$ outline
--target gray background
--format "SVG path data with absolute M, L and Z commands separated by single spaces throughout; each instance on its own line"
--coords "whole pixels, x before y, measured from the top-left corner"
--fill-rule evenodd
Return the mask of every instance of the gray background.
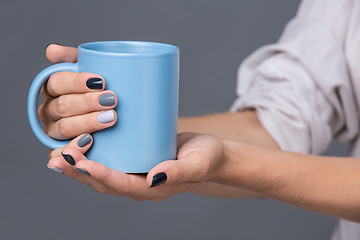
M 40 1 L 2 1 L 0 7 L 0 34 L 1 111 L 0 224 L 0 239 L 163 239 L 317 239 L 328 239 L 335 224 L 335 219 L 270 200 L 235 199 L 231 200 L 214 199 L 188 194 L 175 196 L 161 203 L 139 202 L 124 198 L 98 194 L 87 187 L 64 176 L 56 174 L 46 168 L 48 150 L 34 137 L 27 122 L 26 109 L 26 98 L 28 89 L 32 80 L 40 70 L 49 65 L 44 54 L 45 46 L 52 41 L 73 47 L 83 42 L 102 40 L 143 40 L 165 42 L 180 46 L 181 53 L 180 116 L 190 116 L 227 111 L 235 98 L 236 72 L 241 61 L 258 47 L 276 41 L 286 23 L 296 12 L 299 0 L 247 0 L 227 1 L 193 0 L 171 1 L 93 1 L 55 1 L 44 0 Z M 341 155 L 346 154 L 346 147 L 333 143 L 330 154 Z

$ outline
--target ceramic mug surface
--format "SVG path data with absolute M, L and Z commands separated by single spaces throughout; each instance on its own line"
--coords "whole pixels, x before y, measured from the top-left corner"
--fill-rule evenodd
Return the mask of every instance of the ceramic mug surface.
M 106 89 L 114 91 L 118 99 L 116 110 L 118 119 L 113 127 L 93 133 L 94 142 L 92 147 L 86 154 L 89 160 L 93 160 L 115 169 L 129 173 L 140 173 L 147 172 L 160 162 L 176 158 L 177 119 L 178 115 L 179 56 L 179 49 L 172 45 L 160 43 L 133 41 L 106 41 L 102 42 L 92 42 L 79 45 L 78 50 L 78 63 L 61 63 L 50 66 L 38 74 L 31 85 L 28 96 L 28 116 L 31 127 L 35 135 L 42 143 L 50 148 L 55 149 L 66 145 L 69 141 L 58 141 L 45 134 L 39 123 L 37 112 L 37 98 L 42 85 L 46 82 L 50 75 L 58 71 L 89 72 L 100 74 L 106 80 Z

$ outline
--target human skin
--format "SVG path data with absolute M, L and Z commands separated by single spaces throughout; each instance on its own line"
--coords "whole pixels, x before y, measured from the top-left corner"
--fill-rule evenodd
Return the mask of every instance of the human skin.
M 86 81 L 91 78 L 102 78 L 99 74 L 87 73 L 58 72 L 52 75 L 46 85 L 40 90 L 44 96 L 44 101 L 39 108 L 38 112 L 40 120 L 44 122 L 46 127 L 45 131 L 50 136 L 57 139 L 65 139 L 72 138 L 84 133 L 90 133 L 113 126 L 116 120 L 106 124 L 101 124 L 96 121 L 96 117 L 100 112 L 113 109 L 117 103 L 117 98 L 114 105 L 105 107 L 98 104 L 98 97 L 106 93 L 112 93 L 115 95 L 112 91 L 104 90 L 106 85 L 106 80 L 103 79 L 103 88 L 96 90 L 91 90 L 86 87 Z M 249 143 L 276 149 L 277 145 L 261 125 L 253 111 L 248 111 L 239 113 L 225 113 L 189 118 L 178 118 L 178 133 L 187 132 L 193 132 L 209 134 L 232 140 Z M 202 183 L 192 190 L 192 192 L 203 195 L 214 197 L 228 198 L 251 197 L 264 197 L 258 194 L 238 187 L 234 187 L 213 183 Z M 77 54 L 77 49 L 72 47 L 66 47 L 54 44 L 50 44 L 46 50 L 46 55 L 49 61 L 53 64 L 63 62 L 76 62 Z M 49 158 L 61 157 L 61 151 L 65 148 L 61 148 L 56 150 L 50 150 Z M 88 146 L 84 148 L 80 148 L 75 144 L 71 143 L 70 146 L 79 150 L 84 153 Z M 73 172 L 70 176 L 78 176 L 78 172 L 73 168 L 71 168 Z
M 192 118 L 179 119 L 178 151 L 177 160 L 168 160 L 157 165 L 146 175 L 128 174 L 106 167 L 99 163 L 87 159 L 83 154 L 91 147 L 92 141 L 84 147 L 78 147 L 77 142 L 84 134 L 112 126 L 116 121 L 105 126 L 86 119 L 97 116 L 86 112 L 78 106 L 80 114 L 67 116 L 64 110 L 61 115 L 56 115 L 56 107 L 44 106 L 57 106 L 50 102 L 56 101 L 56 97 L 45 96 L 45 103 L 39 112 L 41 119 L 48 119 L 48 116 L 57 116 L 45 124 L 61 131 L 46 129 L 49 135 L 60 139 L 73 137 L 77 137 L 63 148 L 52 151 L 48 166 L 63 170 L 64 174 L 90 186 L 98 192 L 130 197 L 137 200 L 146 200 L 161 201 L 178 193 L 189 191 L 211 196 L 235 197 L 256 196 L 273 198 L 294 205 L 322 213 L 360 222 L 360 192 L 358 188 L 360 181 L 360 161 L 352 158 L 322 157 L 279 151 L 277 145 L 261 125 L 254 111 L 247 111 L 239 113 L 224 113 Z M 47 51 L 47 57 L 51 62 L 76 61 L 76 49 L 50 45 Z M 162 185 L 150 188 L 154 176 L 160 173 L 166 173 L 167 181 Z M 74 166 L 69 165 L 60 154 L 71 155 L 75 163 Z M 83 129 L 70 131 L 72 124 L 84 125 Z M 59 83 L 73 73 L 62 73 L 61 78 L 57 75 Z M 72 79 L 87 79 L 86 74 L 80 75 L 74 74 Z M 73 96 L 68 91 L 66 99 L 70 101 Z M 57 85 L 50 82 L 50 78 L 46 88 Z M 85 170 L 88 175 L 79 172 L 76 168 Z M 53 90 L 44 89 L 44 95 Z M 60 120 L 61 127 L 56 126 Z

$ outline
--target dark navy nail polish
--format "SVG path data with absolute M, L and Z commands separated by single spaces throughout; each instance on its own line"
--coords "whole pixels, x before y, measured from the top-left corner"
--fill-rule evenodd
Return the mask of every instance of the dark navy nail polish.
M 158 186 L 165 183 L 167 180 L 167 175 L 164 173 L 160 173 L 156 174 L 153 178 L 152 183 L 150 187 L 150 188 Z
M 75 167 L 79 172 L 87 176 L 91 176 L 89 172 L 81 168 L 79 168 Z
M 101 78 L 91 78 L 87 80 L 86 84 L 89 89 L 102 89 L 103 85 L 103 82 Z
M 70 165 L 74 166 L 75 164 L 75 162 L 71 155 L 61 153 L 63 157 Z

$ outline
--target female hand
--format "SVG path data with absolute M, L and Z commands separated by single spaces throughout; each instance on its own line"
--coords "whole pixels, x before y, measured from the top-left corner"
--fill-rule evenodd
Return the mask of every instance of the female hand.
M 113 109 L 117 104 L 117 98 L 113 91 L 105 90 L 105 81 L 100 75 L 92 73 L 57 72 L 51 75 L 46 84 L 42 87 L 41 91 L 44 97 L 44 102 L 39 106 L 38 113 L 40 120 L 46 125 L 45 132 L 51 137 L 57 139 L 67 139 L 72 138 L 84 133 L 89 133 L 113 126 L 117 118 L 116 113 Z M 46 50 L 46 56 L 51 63 L 68 62 L 77 62 L 77 48 L 65 47 L 51 43 Z
M 141 174 L 129 174 L 109 168 L 99 163 L 89 160 L 83 155 L 90 147 L 92 143 L 92 138 L 88 134 L 77 137 L 62 149 L 58 149 L 52 152 L 52 157 L 48 163 L 49 168 L 68 176 L 91 187 L 96 191 L 102 193 L 130 197 L 136 200 L 144 200 L 161 201 L 173 195 L 190 190 L 198 186 L 200 183 L 216 179 L 223 166 L 223 145 L 221 140 L 213 136 L 190 133 L 183 133 L 178 135 L 178 149 L 177 160 L 170 160 L 162 162 L 153 168 L 147 175 Z M 81 139 L 90 137 L 90 142 L 85 146 L 80 148 L 77 142 Z

